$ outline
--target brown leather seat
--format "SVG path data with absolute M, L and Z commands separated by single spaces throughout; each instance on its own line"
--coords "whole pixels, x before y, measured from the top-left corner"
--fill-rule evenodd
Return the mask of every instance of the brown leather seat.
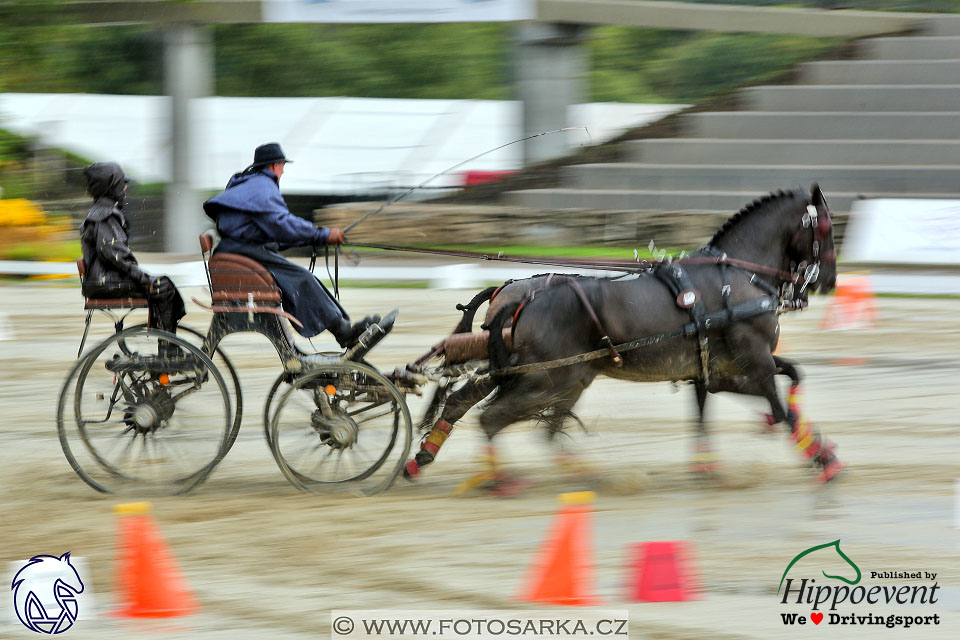
M 262 264 L 246 256 L 229 253 L 216 253 L 208 260 L 208 266 L 212 291 L 212 299 L 214 303 L 223 302 L 247 303 L 251 300 L 256 303 L 266 303 L 279 305 L 281 301 L 281 292 L 272 275 Z
M 145 308 L 149 306 L 146 298 L 139 298 L 124 297 L 120 298 L 85 298 L 84 310 L 99 309 Z M 82 257 L 77 262 L 78 272 L 82 281 L 85 276 L 85 263 Z

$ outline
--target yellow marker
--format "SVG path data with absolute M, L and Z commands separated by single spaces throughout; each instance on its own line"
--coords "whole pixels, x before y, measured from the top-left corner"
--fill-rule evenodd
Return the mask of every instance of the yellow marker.
M 332 385 L 326 385 L 324 389 L 324 390 L 327 395 L 332 396 L 336 394 L 336 388 Z
M 140 515 L 150 513 L 152 510 L 152 504 L 149 502 L 136 502 L 132 503 L 126 503 L 114 505 L 113 512 L 119 515 Z
M 568 506 L 582 504 L 589 504 L 595 502 L 596 494 L 592 491 L 580 491 L 561 494 L 558 497 L 559 504 Z
M 158 377 L 158 381 L 160 385 L 165 386 L 169 384 L 169 378 L 168 374 L 164 373 Z

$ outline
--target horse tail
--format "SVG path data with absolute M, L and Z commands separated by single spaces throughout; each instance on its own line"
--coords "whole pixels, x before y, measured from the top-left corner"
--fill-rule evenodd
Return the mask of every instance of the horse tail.
M 472 332 L 473 323 L 477 310 L 484 302 L 488 302 L 492 297 L 495 292 L 504 285 L 488 287 L 475 295 L 467 305 L 456 304 L 456 310 L 463 312 L 463 317 L 452 332 L 454 334 Z
M 513 319 L 515 314 L 526 301 L 521 301 L 508 303 L 499 309 L 489 324 L 484 327 L 489 331 L 488 346 L 488 356 L 491 370 L 494 374 L 497 370 L 507 367 L 510 363 L 510 357 L 511 353 L 503 339 L 503 330 Z M 501 384 L 506 380 L 500 379 Z

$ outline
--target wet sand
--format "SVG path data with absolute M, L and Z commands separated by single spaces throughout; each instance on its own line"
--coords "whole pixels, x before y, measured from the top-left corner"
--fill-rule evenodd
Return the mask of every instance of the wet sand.
M 543 434 L 529 426 L 514 426 L 499 440 L 505 463 L 531 483 L 524 495 L 506 500 L 475 493 L 454 497 L 452 489 L 478 469 L 481 439 L 473 412 L 456 430 L 439 457 L 415 486 L 401 480 L 387 493 L 371 498 L 300 494 L 283 479 L 264 443 L 260 414 L 267 389 L 281 368 L 267 340 L 252 334 L 230 336 L 222 345 L 240 371 L 246 412 L 238 441 L 212 477 L 189 496 L 154 498 L 154 515 L 195 592 L 202 611 L 190 617 L 163 622 L 134 622 L 102 616 L 79 622 L 69 635 L 78 638 L 177 637 L 312 638 L 328 636 L 332 609 L 478 609 L 533 608 L 516 600 L 556 512 L 558 493 L 585 488 L 597 490 L 593 519 L 594 588 L 608 609 L 629 609 L 633 638 L 798 638 L 809 629 L 782 625 L 781 612 L 810 613 L 808 605 L 780 605 L 776 587 L 790 559 L 808 547 L 840 539 L 843 550 L 864 570 L 864 584 L 890 585 L 897 581 L 870 580 L 868 571 L 937 571 L 941 601 L 924 607 L 847 605 L 840 614 L 941 615 L 941 626 L 903 629 L 849 625 L 826 632 L 852 638 L 953 638 L 960 629 L 960 530 L 954 527 L 954 481 L 960 477 L 960 329 L 960 300 L 879 299 L 877 327 L 828 332 L 819 326 L 828 301 L 817 297 L 809 310 L 784 317 L 782 354 L 796 360 L 805 371 L 806 413 L 837 444 L 849 470 L 837 485 L 822 489 L 782 433 L 760 434 L 760 401 L 723 396 L 710 397 L 709 426 L 724 467 L 725 486 L 703 485 L 689 473 L 695 403 L 689 385 L 637 384 L 601 379 L 588 390 L 576 409 L 588 432 L 571 431 L 563 446 L 581 452 L 600 476 L 588 483 L 557 470 Z M 0 305 L 13 339 L 0 342 L 0 536 L 3 562 L 68 551 L 87 558 L 99 610 L 111 609 L 117 525 L 110 506 L 131 499 L 96 494 L 72 472 L 60 448 L 55 425 L 56 396 L 76 353 L 82 329 L 81 301 L 77 287 L 37 283 L 0 286 Z M 372 353 L 371 361 L 385 371 L 416 358 L 457 323 L 456 303 L 468 300 L 472 292 L 386 289 L 347 289 L 343 300 L 354 315 L 401 308 L 397 329 Z M 701 598 L 683 603 L 628 603 L 625 596 L 630 544 L 653 540 L 690 541 Z M 0 637 L 27 637 L 32 633 L 7 619 L 0 619 Z M 186 324 L 203 331 L 210 316 L 190 303 Z M 104 338 L 112 328 L 101 316 L 90 339 Z M 423 401 L 409 399 L 415 423 Z M 806 575 L 820 577 L 819 567 L 811 564 Z

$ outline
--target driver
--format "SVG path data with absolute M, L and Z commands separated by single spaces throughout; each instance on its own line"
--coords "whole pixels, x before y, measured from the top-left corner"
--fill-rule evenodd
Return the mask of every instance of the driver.
M 331 332 L 341 347 L 348 348 L 354 345 L 361 334 L 372 324 L 380 321 L 380 316 L 369 316 L 354 324 L 350 323 L 349 316 L 339 302 L 310 271 L 287 260 L 278 251 L 299 246 L 339 245 L 345 240 L 341 229 L 318 227 L 290 213 L 277 185 L 284 172 L 285 164 L 290 162 L 278 143 L 267 143 L 255 148 L 253 164 L 232 176 L 223 192 L 204 203 L 204 212 L 216 223 L 221 239 L 216 251 L 240 254 L 260 262 L 272 274 L 281 290 L 283 307 L 304 325 L 295 329 L 304 337 L 310 338 L 326 330 Z

